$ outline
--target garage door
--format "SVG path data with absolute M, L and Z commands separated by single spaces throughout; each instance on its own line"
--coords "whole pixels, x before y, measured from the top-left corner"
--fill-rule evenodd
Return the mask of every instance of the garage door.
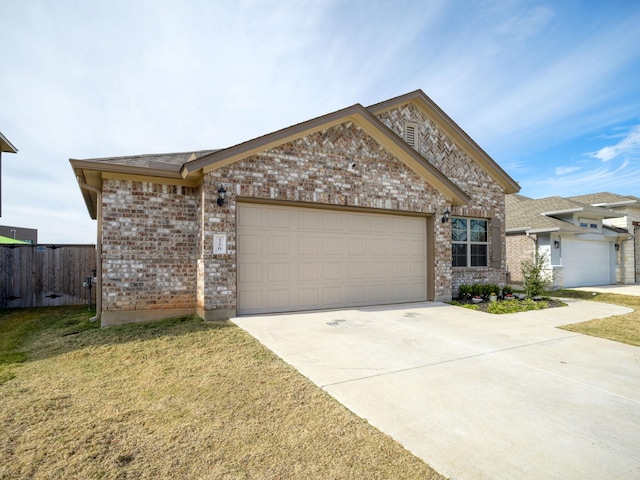
M 563 239 L 562 244 L 563 282 L 565 287 L 570 287 L 604 285 L 612 283 L 612 270 L 611 247 L 609 242 L 597 241 L 584 241 L 572 239 Z
M 237 289 L 239 314 L 279 312 L 422 301 L 426 301 L 426 221 L 424 217 L 403 216 L 251 204 L 239 204 L 237 214 L 238 254 L 238 268 Z

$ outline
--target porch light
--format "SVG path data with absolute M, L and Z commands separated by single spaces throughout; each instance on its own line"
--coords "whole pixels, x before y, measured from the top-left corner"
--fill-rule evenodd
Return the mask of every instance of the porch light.
M 560 247 L 560 241 L 556 240 L 554 240 L 554 247 L 557 249 L 561 248 Z
M 218 206 L 223 206 L 226 202 L 226 190 L 221 186 L 218 191 L 218 197 L 217 202 Z
M 448 208 L 447 208 L 443 215 L 441 221 L 443 222 L 441 223 L 446 223 L 449 221 L 451 213 L 450 212 Z
M 614 244 L 615 251 L 619 251 L 620 247 L 620 244 L 616 243 L 617 244 Z

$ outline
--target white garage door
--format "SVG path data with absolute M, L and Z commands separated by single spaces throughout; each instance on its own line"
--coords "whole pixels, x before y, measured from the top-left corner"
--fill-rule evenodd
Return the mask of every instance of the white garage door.
M 348 212 L 305 208 L 250 204 L 239 204 L 237 213 L 238 267 L 237 289 L 239 314 L 279 312 L 420 301 L 426 301 L 426 219 L 420 217 Z
M 611 252 L 611 247 L 609 242 L 599 241 L 584 241 L 573 239 L 563 239 L 562 244 L 563 282 L 565 287 L 570 287 L 604 285 L 612 283 Z

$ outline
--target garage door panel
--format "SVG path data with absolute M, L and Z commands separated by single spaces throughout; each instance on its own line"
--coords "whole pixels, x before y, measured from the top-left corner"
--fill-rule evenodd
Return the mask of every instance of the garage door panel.
M 238 239 L 238 255 L 263 255 L 263 250 L 264 240 L 262 236 L 248 234 Z
M 369 248 L 368 250 L 370 255 L 377 256 L 386 257 L 387 255 L 388 248 L 387 244 L 387 240 L 383 238 L 371 238 L 369 241 Z
M 289 229 L 290 225 L 291 217 L 287 213 L 281 209 L 277 208 L 268 208 L 268 213 L 267 215 L 269 228 L 274 229 Z
M 323 263 L 323 281 L 343 281 L 343 267 L 342 263 L 334 262 L 330 263 Z
M 370 262 L 370 278 L 374 280 L 385 279 L 388 275 L 388 268 L 386 262 Z
M 367 246 L 367 237 L 356 237 L 348 239 L 348 251 L 349 255 L 354 256 L 366 256 L 368 251 Z
M 320 229 L 321 223 L 321 212 L 312 210 L 307 210 L 302 214 L 298 215 L 298 226 L 301 231 L 316 231 Z
M 298 237 L 297 242 L 297 252 L 301 255 L 317 256 L 321 254 L 319 245 L 319 241 L 317 237 L 313 237 L 306 235 Z
M 272 263 L 268 264 L 266 269 L 267 273 L 267 282 L 284 282 L 289 283 L 292 279 L 291 271 L 290 266 L 288 262 L 283 262 L 281 263 Z
M 298 281 L 302 282 L 309 281 L 320 281 L 321 279 L 319 274 L 320 266 L 317 262 L 304 262 L 298 264 Z
M 332 286 L 322 288 L 323 294 L 323 305 L 330 306 L 338 306 L 344 304 L 343 299 L 343 292 L 342 287 Z
M 322 255 L 328 256 L 333 255 L 340 255 L 342 251 L 342 238 L 338 237 L 327 236 L 322 238 Z
M 370 213 L 331 211 L 305 208 L 238 204 L 238 313 L 243 314 L 344 307 L 426 300 L 426 220 L 422 218 Z

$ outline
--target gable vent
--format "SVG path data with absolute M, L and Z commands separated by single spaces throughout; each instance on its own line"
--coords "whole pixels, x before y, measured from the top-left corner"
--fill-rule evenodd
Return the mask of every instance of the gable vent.
M 417 124 L 408 122 L 405 125 L 405 139 L 408 145 L 416 149 L 417 147 Z

